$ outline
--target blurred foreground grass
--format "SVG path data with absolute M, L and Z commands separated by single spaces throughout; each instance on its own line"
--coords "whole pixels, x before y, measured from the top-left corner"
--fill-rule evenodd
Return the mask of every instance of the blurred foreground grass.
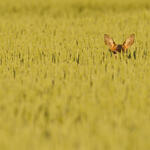
M 118 0 L 103 1 L 93 0 L 95 1 L 85 0 L 81 1 L 77 0 L 54 0 L 56 1 L 40 0 L 21 1 L 17 0 L 6 0 L 0 2 L 0 149 L 5 150 L 11 149 L 16 150 L 50 150 L 121 150 L 148 150 L 150 147 L 150 112 L 149 108 L 150 104 L 150 46 L 149 42 L 150 36 L 149 30 L 150 18 L 150 2 L 146 0 L 141 1 L 129 0 L 123 2 Z M 103 41 L 103 37 L 104 33 L 109 33 L 114 38 L 117 43 L 123 42 L 130 33 L 136 33 L 136 42 L 130 50 L 131 55 L 131 59 L 122 56 L 118 59 L 111 57 Z

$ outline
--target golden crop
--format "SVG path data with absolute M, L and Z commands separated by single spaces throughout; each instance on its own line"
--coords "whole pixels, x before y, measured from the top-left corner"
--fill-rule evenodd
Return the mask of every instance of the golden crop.
M 28 1 L 18 0 L 5 0 L 0 2 L 0 149 L 3 150 L 150 150 L 150 4 L 149 0 L 128 0 L 124 1 L 116 0 L 69 0 L 32 0 Z M 136 35 L 134 44 L 129 50 L 127 55 L 118 54 L 118 59 L 111 55 L 104 43 L 104 33 L 112 35 L 117 43 L 122 43 L 132 32 Z

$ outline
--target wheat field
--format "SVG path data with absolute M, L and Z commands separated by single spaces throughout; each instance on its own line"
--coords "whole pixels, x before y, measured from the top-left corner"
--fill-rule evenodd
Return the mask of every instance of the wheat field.
M 0 149 L 3 150 L 104 150 L 150 150 L 150 39 L 150 4 L 149 0 L 128 0 L 124 1 L 116 0 L 58 0 L 32 0 L 28 1 L 20 0 L 6 0 L 0 2 Z M 117 59 L 110 54 L 107 47 L 104 43 L 104 33 L 110 34 L 118 44 L 123 42 L 132 32 L 136 35 L 134 44 L 126 55 L 119 54 Z

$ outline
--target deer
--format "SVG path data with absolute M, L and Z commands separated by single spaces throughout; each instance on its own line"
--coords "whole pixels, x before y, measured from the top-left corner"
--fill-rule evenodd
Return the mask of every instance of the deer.
M 112 38 L 107 34 L 104 34 L 104 40 L 105 44 L 109 47 L 109 50 L 114 54 L 115 54 L 123 52 L 121 53 L 127 53 L 129 46 L 130 48 L 133 44 L 135 39 L 135 34 L 131 34 L 124 42 L 123 44 L 116 44 Z

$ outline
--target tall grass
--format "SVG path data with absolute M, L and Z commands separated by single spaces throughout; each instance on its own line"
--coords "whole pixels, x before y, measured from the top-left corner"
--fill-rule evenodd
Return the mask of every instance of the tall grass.
M 103 1 L 93 0 L 95 1 L 85 0 L 82 1 L 76 0 L 69 1 L 65 0 L 58 0 L 49 2 L 48 0 L 32 0 L 28 1 L 10 0 L 0 1 L 0 149 L 5 150 L 50 150 L 137 150 L 146 150 L 150 148 L 150 112 L 149 108 L 150 104 L 150 46 L 149 42 L 150 36 L 149 26 L 150 22 L 150 2 L 147 0 L 127 0 L 123 2 L 118 0 Z M 127 56 L 119 55 L 117 59 L 110 55 L 108 48 L 104 44 L 103 35 L 106 33 L 110 34 L 118 44 L 121 43 L 132 33 L 136 33 L 136 41 L 129 51 L 130 59 Z

